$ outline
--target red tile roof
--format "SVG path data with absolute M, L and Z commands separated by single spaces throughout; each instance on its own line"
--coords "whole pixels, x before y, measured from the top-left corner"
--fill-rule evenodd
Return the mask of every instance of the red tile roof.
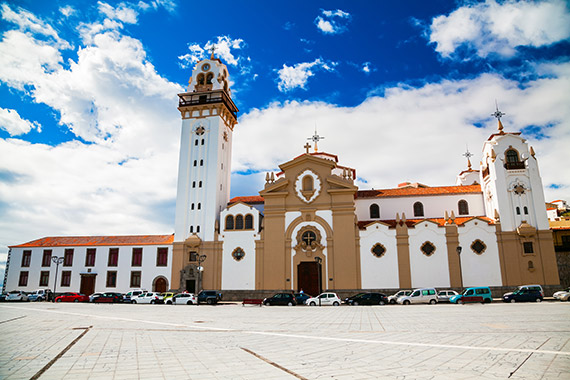
M 356 193 L 356 198 L 367 198 L 390 197 L 420 196 L 443 195 L 477 193 L 481 193 L 481 186 L 477 184 L 478 185 L 456 186 L 432 187 L 408 187 L 388 189 L 372 190 L 361 190 Z
M 424 221 L 429 221 L 437 223 L 440 227 L 445 225 L 445 218 L 427 218 L 425 219 L 407 219 L 405 223 L 408 227 L 412 227 L 417 224 Z M 476 217 L 455 217 L 455 224 L 460 226 L 473 219 L 478 219 L 488 223 L 489 224 L 495 224 L 494 220 L 490 218 L 482 216 L 478 216 Z M 393 220 L 375 220 L 359 221 L 358 224 L 359 229 L 363 229 L 367 226 L 375 222 L 381 222 L 388 225 L 393 229 L 396 225 L 396 220 L 392 219 Z
M 87 236 L 65 237 L 46 237 L 18 245 L 11 246 L 8 248 L 25 247 L 60 247 L 83 246 L 114 246 L 137 245 L 163 245 L 172 244 L 174 239 L 174 234 L 169 235 L 143 235 L 121 236 Z
M 263 204 L 265 199 L 261 196 L 241 196 L 237 197 L 231 198 L 227 205 L 235 203 L 240 202 L 248 204 Z

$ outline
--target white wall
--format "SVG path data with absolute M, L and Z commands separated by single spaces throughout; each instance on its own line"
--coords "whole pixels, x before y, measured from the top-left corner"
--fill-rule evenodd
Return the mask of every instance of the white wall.
M 360 230 L 360 242 L 361 276 L 362 280 L 361 285 L 362 289 L 399 288 L 398 260 L 396 240 L 396 229 L 391 229 L 386 225 L 379 223 L 375 223 L 367 226 L 365 230 Z M 377 243 L 382 244 L 386 249 L 386 253 L 380 258 L 372 254 L 371 249 Z
M 412 282 L 412 288 L 425 287 L 449 287 L 450 285 L 447 247 L 446 245 L 445 228 L 441 227 L 434 223 L 425 221 L 416 224 L 414 228 L 409 229 L 410 262 Z M 429 257 L 424 254 L 420 248 L 425 241 L 430 241 L 436 248 L 435 252 Z

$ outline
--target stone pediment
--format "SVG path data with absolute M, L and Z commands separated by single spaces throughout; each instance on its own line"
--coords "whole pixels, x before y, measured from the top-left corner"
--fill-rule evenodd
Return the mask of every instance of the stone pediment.
M 530 225 L 525 221 L 521 221 L 523 222 L 517 227 L 517 233 L 522 237 L 531 237 L 536 234 L 536 228 Z

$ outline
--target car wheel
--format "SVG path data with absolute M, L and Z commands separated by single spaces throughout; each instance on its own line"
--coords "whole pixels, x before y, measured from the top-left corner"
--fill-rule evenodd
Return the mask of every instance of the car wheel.
M 385 302 L 382 300 L 380 300 L 379 303 L 379 305 L 385 305 Z
M 432 299 L 429 301 L 429 304 L 435 304 L 438 302 L 436 300 Z
M 335 301 L 333 304 L 333 306 L 339 306 L 340 305 L 339 302 Z
M 77 299 L 75 299 L 74 302 L 75 303 L 79 302 L 79 300 Z
M 165 303 L 170 305 L 173 303 L 170 301 L 168 301 Z
M 187 300 L 187 305 L 193 305 L 193 302 L 189 300 L 188 302 Z
M 535 301 L 539 303 L 540 302 L 543 300 L 540 298 L 536 298 L 536 300 Z
M 516 301 L 514 298 L 510 300 L 510 303 L 515 303 Z
M 208 305 L 212 305 L 213 304 L 213 300 L 211 299 L 207 299 L 207 303 Z
M 267 302 L 264 302 L 265 307 L 266 306 L 270 306 L 270 302 L 269 301 L 265 301 Z
M 408 300 L 406 300 L 402 302 L 404 303 L 402 304 L 406 305 L 410 305 L 410 301 Z
M 388 302 L 391 304 L 396 304 L 396 301 L 393 299 Z
M 136 304 L 137 303 L 136 300 L 132 300 L 131 302 L 132 304 Z
M 353 301 L 352 304 L 354 306 L 358 306 L 359 305 L 357 301 Z
M 61 299 L 57 299 L 56 302 L 61 302 Z
M 463 305 L 464 303 L 464 301 L 460 299 L 460 300 L 457 301 L 457 303 Z
M 293 306 L 293 303 L 292 302 L 288 302 L 287 306 Z
M 490 299 L 486 298 L 484 301 L 484 303 L 490 303 L 493 301 Z
M 156 302 L 157 301 L 151 300 L 150 304 L 155 304 Z
M 312 306 L 316 306 L 316 303 L 314 302 L 310 302 L 310 304 L 308 305 Z

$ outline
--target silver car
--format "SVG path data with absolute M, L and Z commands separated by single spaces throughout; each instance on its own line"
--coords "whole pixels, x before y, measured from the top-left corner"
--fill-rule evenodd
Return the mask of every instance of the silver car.
M 412 291 L 413 290 L 401 290 L 397 292 L 397 293 L 387 297 L 390 304 L 396 304 L 398 298 L 403 296 L 407 296 L 411 295 Z
M 29 301 L 29 299 L 27 293 L 23 291 L 14 290 L 14 291 L 9 292 L 6 298 L 6 301 Z

